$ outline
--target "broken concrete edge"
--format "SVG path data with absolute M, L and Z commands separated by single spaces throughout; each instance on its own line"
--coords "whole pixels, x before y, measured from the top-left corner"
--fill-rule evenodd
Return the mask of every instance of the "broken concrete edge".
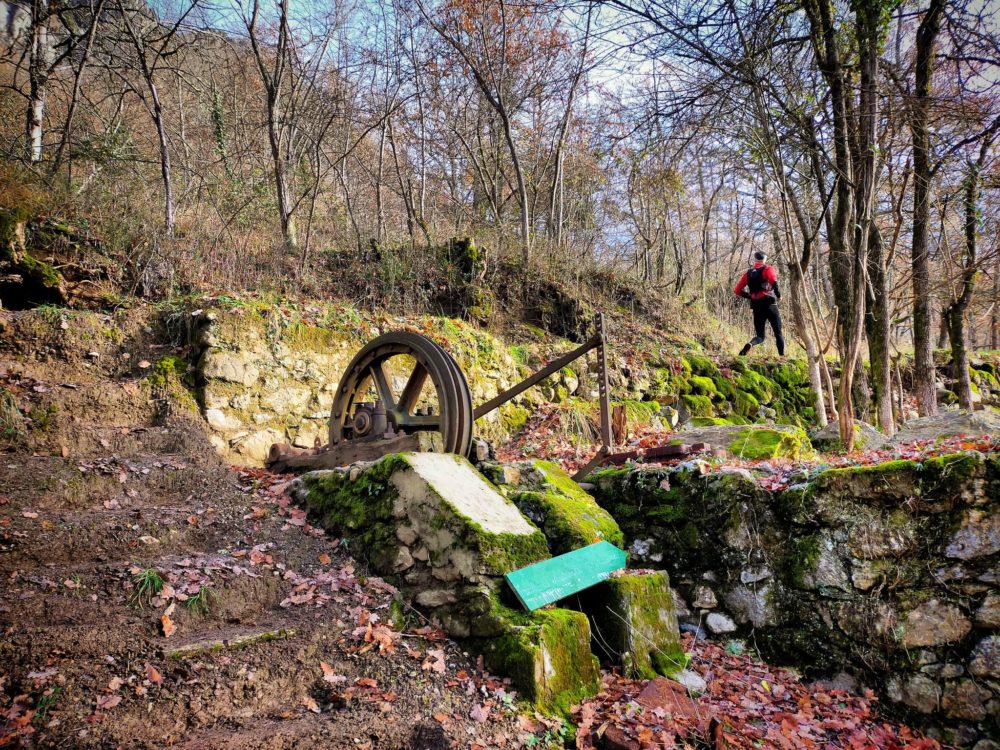
M 198 641 L 178 646 L 165 651 L 166 658 L 172 660 L 180 660 L 193 658 L 208 654 L 218 653 L 229 650 L 237 650 L 261 643 L 291 638 L 297 635 L 297 631 L 292 628 L 281 628 L 273 630 L 266 630 L 246 634 L 232 638 L 217 638 Z

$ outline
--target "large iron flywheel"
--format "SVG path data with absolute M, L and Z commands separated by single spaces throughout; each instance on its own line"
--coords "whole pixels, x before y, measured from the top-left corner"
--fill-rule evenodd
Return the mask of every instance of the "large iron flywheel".
M 450 354 L 427 337 L 412 332 L 390 332 L 380 336 L 366 345 L 354 358 L 341 378 L 331 412 L 330 443 L 335 445 L 343 441 L 374 440 L 382 438 L 388 429 L 405 435 L 420 431 L 437 431 L 441 433 L 444 452 L 468 455 L 472 441 L 473 415 L 470 391 L 464 375 Z

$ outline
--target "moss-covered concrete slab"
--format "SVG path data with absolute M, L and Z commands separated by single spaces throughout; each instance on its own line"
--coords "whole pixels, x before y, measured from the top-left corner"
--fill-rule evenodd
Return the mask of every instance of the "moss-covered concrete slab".
M 650 679 L 657 675 L 674 676 L 685 667 L 687 659 L 681 647 L 675 603 L 670 588 L 669 577 L 665 571 L 651 571 L 642 573 L 624 572 L 581 594 L 580 604 L 591 620 L 595 650 L 613 663 L 620 665 L 627 676 Z
M 547 461 L 536 460 L 517 464 L 518 483 L 508 489 L 509 495 L 523 513 L 542 528 L 548 540 L 552 554 L 562 554 L 603 540 L 621 548 L 624 544 L 622 531 L 609 512 L 599 506 L 593 497 L 586 492 L 557 465 Z
M 587 616 L 580 612 L 557 608 L 537 611 L 529 614 L 501 608 L 498 615 L 506 624 L 505 632 L 499 637 L 478 642 L 488 670 L 511 677 L 520 698 L 533 702 L 541 711 L 568 715 L 570 708 L 584 698 L 596 694 L 600 683 L 599 660 L 591 653 L 591 631 Z
M 396 581 L 403 592 L 445 627 L 449 633 L 458 637 L 498 632 L 486 615 L 491 605 L 491 587 L 501 575 L 549 557 L 546 537 L 464 459 L 453 455 L 430 453 L 391 454 L 368 466 L 306 473 L 295 482 L 292 493 L 306 504 L 321 525 L 344 538 L 351 553 L 369 563 L 375 571 Z

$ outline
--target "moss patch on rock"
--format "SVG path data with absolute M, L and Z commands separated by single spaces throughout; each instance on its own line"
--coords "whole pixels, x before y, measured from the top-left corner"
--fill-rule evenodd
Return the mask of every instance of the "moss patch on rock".
M 553 554 L 562 554 L 601 541 L 607 541 L 621 548 L 624 540 L 622 531 L 608 511 L 603 508 L 556 464 L 547 461 L 535 460 L 521 470 L 521 488 L 511 493 L 511 498 L 524 514 L 542 528 Z
M 733 436 L 728 446 L 729 452 L 736 456 L 752 460 L 780 458 L 800 459 L 813 457 L 813 450 L 808 438 L 802 428 L 788 429 L 776 429 L 756 427 L 746 429 Z
M 613 663 L 620 665 L 628 677 L 651 679 L 658 674 L 673 677 L 687 665 L 687 657 L 680 645 L 676 608 L 671 594 L 668 574 L 664 571 L 643 573 L 626 573 L 615 576 L 580 594 L 581 607 L 591 618 L 595 650 Z
M 533 704 L 541 711 L 568 717 L 572 706 L 597 693 L 600 683 L 599 661 L 591 652 L 591 631 L 587 616 L 580 612 L 559 608 L 540 610 L 529 614 L 501 607 L 496 614 L 507 624 L 503 635 L 475 644 L 483 655 L 487 669 L 510 677 L 520 696 Z

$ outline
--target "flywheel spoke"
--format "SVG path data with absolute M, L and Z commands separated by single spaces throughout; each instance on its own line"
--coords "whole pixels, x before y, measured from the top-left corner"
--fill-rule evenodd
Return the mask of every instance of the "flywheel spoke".
M 376 363 L 371 366 L 370 371 L 377 392 L 387 412 L 393 411 L 396 407 L 395 401 L 390 387 L 381 363 Z
M 415 366 L 405 385 L 400 398 L 398 406 L 400 411 L 404 413 L 409 414 L 413 412 L 427 378 L 428 374 L 427 370 L 419 361 Z

